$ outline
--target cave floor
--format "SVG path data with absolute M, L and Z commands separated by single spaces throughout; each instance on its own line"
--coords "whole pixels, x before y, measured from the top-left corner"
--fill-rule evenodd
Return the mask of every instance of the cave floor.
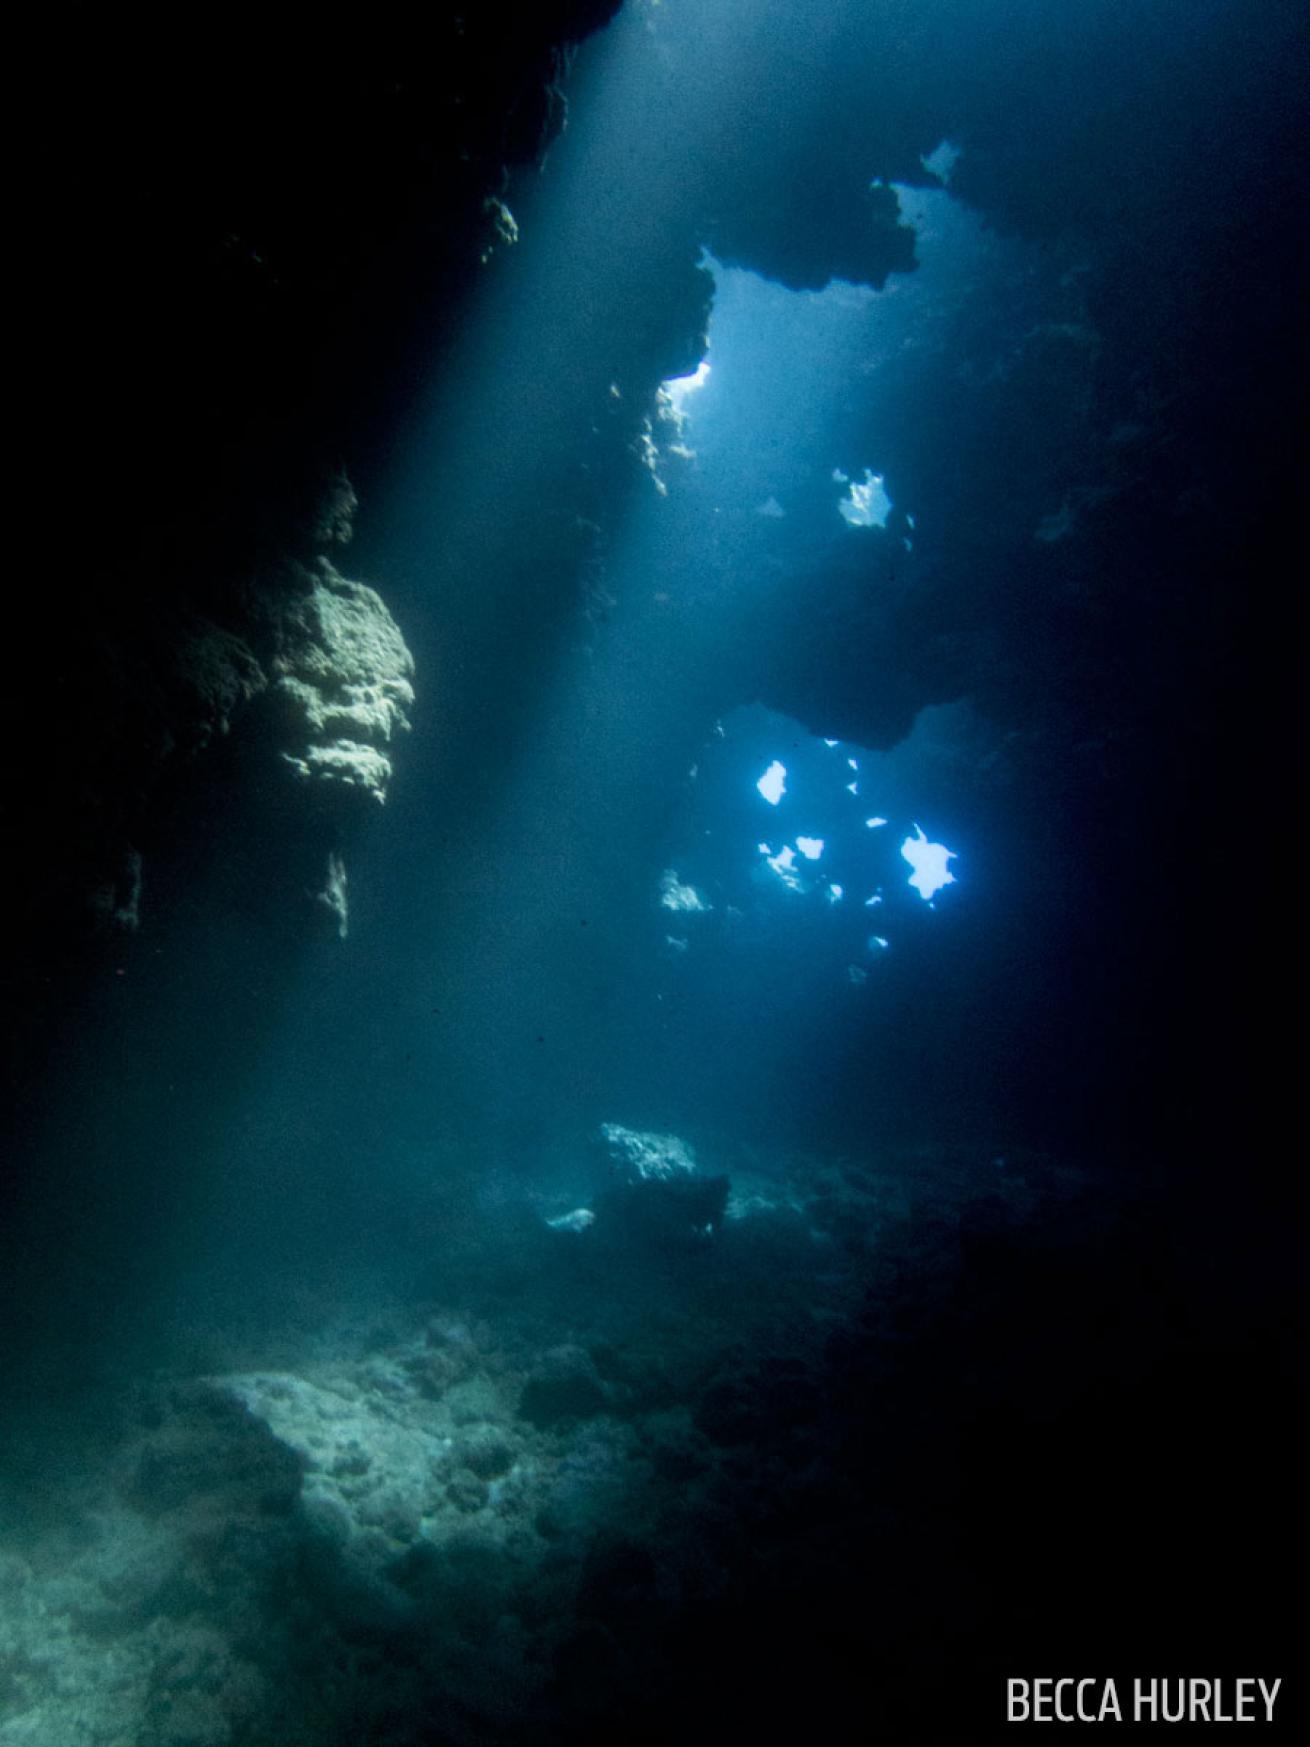
M 451 1220 L 439 1257 L 406 1292 L 288 1285 L 279 1304 L 252 1306 L 248 1324 L 188 1328 L 174 1363 L 111 1381 L 58 1415 L 34 1400 L 8 1423 L 0 1554 L 0 1742 L 5 1747 L 231 1747 L 247 1744 L 579 1741 L 611 1737 L 709 1739 L 720 1702 L 764 1728 L 821 1701 L 833 1739 L 837 1706 L 894 1718 L 897 1666 L 973 1642 L 993 1600 L 959 1528 L 977 1502 L 957 1450 L 999 1402 L 1017 1399 L 1063 1337 L 1041 1325 L 1014 1350 L 1014 1278 L 1058 1273 L 1073 1230 L 1081 1247 L 1096 1220 L 1081 1173 L 1038 1154 L 924 1147 L 869 1159 L 770 1158 L 735 1178 L 727 1221 L 714 1237 L 679 1242 L 550 1229 L 547 1208 L 509 1198 Z M 725 1683 L 725 1666 L 749 1654 L 752 1697 Z

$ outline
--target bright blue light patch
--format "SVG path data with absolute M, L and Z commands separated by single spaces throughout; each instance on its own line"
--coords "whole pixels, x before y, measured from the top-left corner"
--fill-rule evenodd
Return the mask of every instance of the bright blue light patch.
M 703 913 L 713 908 L 698 890 L 681 880 L 675 870 L 668 869 L 662 874 L 660 890 L 661 894 L 660 901 L 663 908 L 676 912 Z
M 854 795 L 858 795 L 858 783 L 854 781 L 846 785 L 847 791 Z
M 858 771 L 859 767 L 858 761 L 853 757 L 848 757 L 847 762 L 849 767 L 853 770 Z
M 873 907 L 882 904 L 883 900 L 881 893 L 876 893 L 865 900 L 865 907 Z
M 848 525 L 855 527 L 885 527 L 888 514 L 894 506 L 884 488 L 884 476 L 866 469 L 862 481 L 850 481 L 848 493 L 838 502 L 839 512 Z
M 900 854 L 914 869 L 908 883 L 917 890 L 925 900 L 929 900 L 944 886 L 955 882 L 955 877 L 949 870 L 947 864 L 957 854 L 941 844 L 930 842 L 917 823 L 915 827 L 916 836 L 902 842 Z
M 824 840 L 820 838 L 814 838 L 799 836 L 796 840 L 796 846 L 800 853 L 808 860 L 815 861 L 821 857 L 824 847 Z
M 771 805 L 777 805 L 786 791 L 786 767 L 775 760 L 770 765 L 763 776 L 758 780 L 756 787 L 764 799 Z
M 662 386 L 676 414 L 680 416 L 685 413 L 685 404 L 688 397 L 705 386 L 710 374 L 710 365 L 707 357 L 699 363 L 696 371 L 689 375 L 665 381 Z
M 839 740 L 824 738 L 823 743 L 826 746 L 830 748 L 834 748 L 839 745 Z
M 873 816 L 865 820 L 866 829 L 875 829 L 883 827 L 888 823 L 887 819 L 879 816 Z
M 830 883 L 827 889 L 826 895 L 829 902 L 834 903 L 841 901 L 844 895 L 844 889 L 840 884 Z
M 889 941 L 884 937 L 874 935 L 870 935 L 867 943 L 869 952 L 877 952 L 888 949 L 889 945 Z
M 769 858 L 767 864 L 782 881 L 787 888 L 794 891 L 799 891 L 803 889 L 801 880 L 794 867 L 795 851 L 789 846 L 785 846 L 777 855 Z

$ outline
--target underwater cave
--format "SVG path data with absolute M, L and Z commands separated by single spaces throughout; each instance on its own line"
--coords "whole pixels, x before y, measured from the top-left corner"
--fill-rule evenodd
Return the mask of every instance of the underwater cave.
M 0 1747 L 565 1747 L 1006 1741 L 1034 1721 L 1304 1728 L 1300 1633 L 1282 1595 L 1297 1555 L 1302 1395 L 1295 892 L 1279 889 L 1305 776 L 1297 662 L 1310 296 L 1310 21 L 1273 0 L 543 0 L 530 16 L 443 6 L 337 28 L 277 8 L 159 24 L 140 13 L 31 21 L 13 56 L 33 100 L 15 221 L 19 559 L 7 609 L 0 1387 Z

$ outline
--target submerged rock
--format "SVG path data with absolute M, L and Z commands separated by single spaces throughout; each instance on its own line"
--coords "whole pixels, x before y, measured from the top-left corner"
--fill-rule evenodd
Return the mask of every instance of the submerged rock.
M 348 876 L 343 858 L 337 850 L 329 852 L 322 888 L 310 895 L 331 919 L 338 938 L 344 939 L 348 936 L 349 924 Z
M 595 1215 L 603 1230 L 645 1241 L 683 1242 L 708 1238 L 723 1224 L 730 1186 L 727 1175 L 702 1173 L 690 1145 L 674 1135 L 634 1131 L 617 1124 L 603 1124 L 600 1132 L 610 1154 L 611 1181 L 596 1197 Z
M 694 1150 L 677 1136 L 632 1130 L 618 1124 L 606 1123 L 601 1126 L 601 1134 L 609 1150 L 616 1173 L 630 1181 L 666 1181 L 692 1175 L 697 1168 Z
M 579 1207 L 569 1212 L 547 1219 L 545 1223 L 550 1230 L 578 1234 L 591 1228 L 595 1220 L 595 1216 L 591 1208 Z
M 285 612 L 281 650 L 273 662 L 276 693 L 288 706 L 296 744 L 281 754 L 302 781 L 358 790 L 379 802 L 384 802 L 393 767 L 387 749 L 395 735 L 410 728 L 408 713 L 414 702 L 413 658 L 381 595 L 368 586 L 343 577 L 326 557 L 320 557 L 313 572 L 299 568 L 307 588 Z
M 202 1386 L 181 1394 L 169 1419 L 135 1448 L 118 1484 L 121 1499 L 150 1519 L 180 1510 L 231 1519 L 252 1514 L 266 1516 L 290 1511 L 300 1492 L 303 1465 L 300 1453 L 280 1439 L 235 1391 L 229 1396 Z
M 590 1355 L 579 1346 L 565 1345 L 545 1354 L 524 1385 L 519 1407 L 520 1416 L 540 1427 L 552 1426 L 563 1420 L 591 1418 L 607 1410 L 608 1398 L 605 1386 Z
M 404 1400 L 394 1405 L 376 1383 L 340 1378 L 319 1384 L 292 1373 L 268 1372 L 231 1375 L 215 1380 L 215 1388 L 236 1401 L 297 1460 L 303 1513 L 317 1536 L 364 1578 L 374 1580 L 416 1535 L 423 1517 L 431 1515 L 445 1488 L 451 1441 L 433 1424 L 404 1411 Z
M 514 1461 L 514 1451 L 508 1440 L 492 1426 L 477 1427 L 458 1442 L 454 1454 L 457 1462 L 481 1480 L 487 1481 L 499 1478 L 509 1471 Z

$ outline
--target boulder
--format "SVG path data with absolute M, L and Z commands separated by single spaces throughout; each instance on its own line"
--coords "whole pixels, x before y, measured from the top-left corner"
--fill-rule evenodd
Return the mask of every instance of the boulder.
M 724 1222 L 730 1185 L 726 1175 L 702 1172 L 691 1147 L 675 1135 L 636 1131 L 608 1122 L 600 1129 L 610 1160 L 610 1179 L 596 1197 L 594 1212 L 601 1232 L 656 1243 L 702 1241 L 712 1236 Z
M 590 1355 L 575 1344 L 556 1348 L 544 1355 L 525 1382 L 519 1406 L 519 1415 L 540 1427 L 549 1427 L 566 1420 L 592 1418 L 606 1410 L 609 1403 L 605 1386 Z

